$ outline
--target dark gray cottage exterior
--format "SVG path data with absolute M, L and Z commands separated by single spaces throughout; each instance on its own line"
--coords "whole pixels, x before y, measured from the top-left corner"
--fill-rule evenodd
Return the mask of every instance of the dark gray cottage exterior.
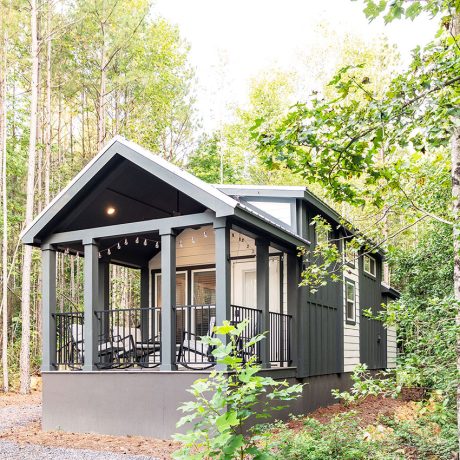
M 317 237 L 310 221 L 318 214 L 331 222 L 335 237 L 344 236 L 338 214 L 303 187 L 285 187 L 209 185 L 123 138 L 115 137 L 50 204 L 22 234 L 23 243 L 42 249 L 43 346 L 43 429 L 168 437 L 174 432 L 180 403 L 189 399 L 186 390 L 195 379 L 209 372 L 215 365 L 209 352 L 197 339 L 225 320 L 235 322 L 250 319 L 243 341 L 257 332 L 267 331 L 267 339 L 250 352 L 257 354 L 264 371 L 275 377 L 306 383 L 303 396 L 287 412 L 304 412 L 330 402 L 330 389 L 348 387 L 348 374 L 357 363 L 366 362 L 372 370 L 394 367 L 396 354 L 395 332 L 362 315 L 362 309 L 371 308 L 376 311 L 397 296 L 397 292 L 382 283 L 383 254 L 362 255 L 347 266 L 342 283 L 330 283 L 315 294 L 298 285 L 303 262 L 298 256 L 298 246 L 314 247 Z M 56 287 L 56 255 L 59 251 L 84 256 L 84 305 L 82 309 L 57 309 Z M 127 266 L 140 271 L 140 304 L 121 309 L 109 301 L 109 263 Z

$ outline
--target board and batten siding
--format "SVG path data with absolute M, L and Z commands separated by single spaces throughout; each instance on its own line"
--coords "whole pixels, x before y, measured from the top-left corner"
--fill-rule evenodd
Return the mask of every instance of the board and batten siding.
M 343 312 L 344 330 L 344 372 L 352 372 L 355 366 L 360 363 L 360 335 L 359 331 L 360 323 L 359 280 L 359 270 L 357 260 L 354 267 L 347 265 L 344 270 L 343 294 L 344 304 Z M 355 283 L 355 293 L 356 307 L 355 316 L 356 322 L 353 324 L 347 322 L 346 315 L 345 301 L 346 297 L 345 288 L 345 280 L 347 279 Z

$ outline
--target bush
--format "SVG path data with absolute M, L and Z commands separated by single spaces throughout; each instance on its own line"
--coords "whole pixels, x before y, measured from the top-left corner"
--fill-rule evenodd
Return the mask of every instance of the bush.
M 361 429 L 358 424 L 355 412 L 351 411 L 334 417 L 329 423 L 324 424 L 310 418 L 304 419 L 304 427 L 299 433 L 285 428 L 279 432 L 276 441 L 272 447 L 272 457 L 287 460 L 362 460 L 366 459 L 385 460 L 391 460 L 405 458 L 399 454 L 387 451 L 381 441 L 369 439 L 365 430 Z
M 374 375 L 369 372 L 366 364 L 358 364 L 353 370 L 351 377 L 353 384 L 350 390 L 341 392 L 336 389 L 332 390 L 332 394 L 335 398 L 341 400 L 346 406 L 364 399 L 368 396 L 389 396 L 395 398 L 401 393 L 401 385 L 396 382 L 396 376 L 394 372 L 387 372 L 383 371 L 375 375 Z
M 273 412 L 285 408 L 277 402 L 297 398 L 302 390 L 302 385 L 289 386 L 286 381 L 276 381 L 271 378 L 258 375 L 261 368 L 257 363 L 255 355 L 245 363 L 240 355 L 248 353 L 260 341 L 264 339 L 263 335 L 256 336 L 241 347 L 241 335 L 249 323 L 245 320 L 235 327 L 226 321 L 223 326 L 214 328 L 215 333 L 229 336 L 229 341 L 226 345 L 217 337 L 201 337 L 202 342 L 214 347 L 213 354 L 218 364 L 226 364 L 228 371 L 212 371 L 208 378 L 198 379 L 188 391 L 194 396 L 195 400 L 183 404 L 180 408 L 185 414 L 176 426 L 193 423 L 193 428 L 185 434 L 176 434 L 174 438 L 184 443 L 183 448 L 174 454 L 174 458 L 187 460 L 217 458 L 226 460 L 252 458 L 261 460 L 267 457 L 264 440 L 266 435 L 247 430 L 247 423 L 249 418 L 268 419 Z

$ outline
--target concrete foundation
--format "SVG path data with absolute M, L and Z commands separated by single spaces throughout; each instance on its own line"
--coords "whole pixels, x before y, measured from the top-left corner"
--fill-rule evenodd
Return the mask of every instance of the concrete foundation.
M 176 409 L 184 402 L 193 397 L 186 391 L 195 380 L 206 376 L 208 372 L 170 372 L 125 370 L 127 371 L 73 372 L 43 372 L 43 413 L 42 424 L 45 431 L 57 430 L 115 435 L 139 435 L 166 439 L 178 431 L 175 426 L 182 413 Z M 330 391 L 334 388 L 345 389 L 349 387 L 350 381 L 348 374 L 335 374 L 308 378 L 300 380 L 295 378 L 295 369 L 282 368 L 265 371 L 275 378 L 285 378 L 291 383 L 306 383 L 302 397 L 295 401 L 291 401 L 289 408 L 275 414 L 277 419 L 285 419 L 291 414 L 305 414 L 317 408 L 334 402 Z

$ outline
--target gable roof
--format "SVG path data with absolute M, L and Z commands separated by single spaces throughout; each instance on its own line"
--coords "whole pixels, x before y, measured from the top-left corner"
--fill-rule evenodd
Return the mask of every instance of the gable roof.
M 56 216 L 63 211 L 73 198 L 89 184 L 114 157 L 120 156 L 185 193 L 215 212 L 216 217 L 230 216 L 234 215 L 257 226 L 263 224 L 265 228 L 271 229 L 288 242 L 292 244 L 304 245 L 310 243 L 288 229 L 271 220 L 267 216 L 250 209 L 220 190 L 143 148 L 135 143 L 127 140 L 121 136 L 116 136 L 99 152 L 47 206 L 21 234 L 22 241 L 26 244 L 39 244 L 37 237 Z

